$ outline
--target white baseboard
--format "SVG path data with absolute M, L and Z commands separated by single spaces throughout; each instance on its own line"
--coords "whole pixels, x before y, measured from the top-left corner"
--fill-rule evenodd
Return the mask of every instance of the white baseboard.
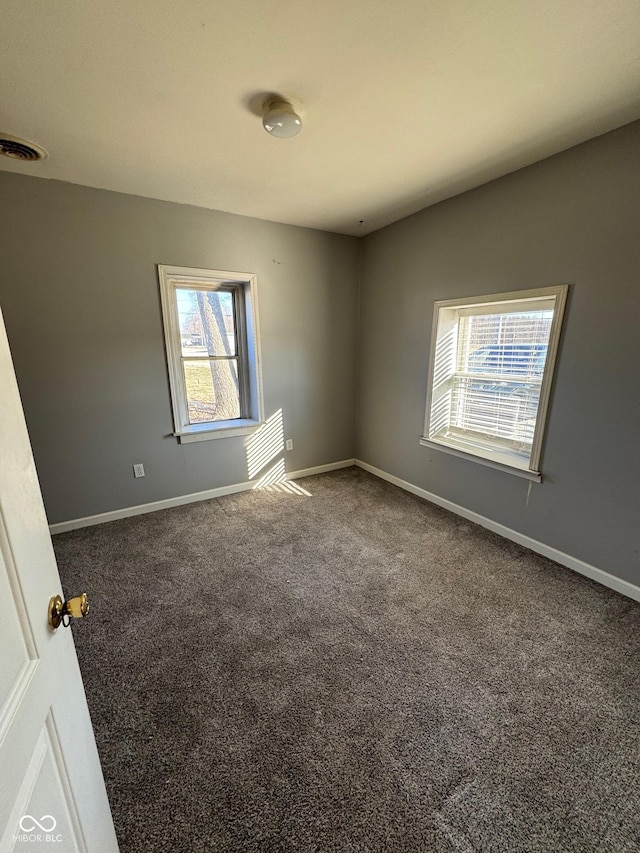
M 226 486 L 129 507 L 67 521 L 50 524 L 49 528 L 51 535 L 85 527 L 99 524 L 195 502 L 206 500 L 253 489 L 259 483 L 257 479 Z M 354 459 L 348 459 L 287 473 L 287 479 L 291 480 L 352 466 L 356 463 Z
M 346 459 L 341 461 L 299 470 L 287 474 L 287 479 L 297 479 L 318 474 L 324 473 L 342 468 L 351 467 L 356 464 L 356 460 L 352 458 L 353 459 Z
M 356 458 L 355 465 L 378 477 L 450 511 L 550 559 L 632 599 L 640 602 L 640 587 L 628 582 L 572 556 L 509 528 L 477 513 L 438 496 Z

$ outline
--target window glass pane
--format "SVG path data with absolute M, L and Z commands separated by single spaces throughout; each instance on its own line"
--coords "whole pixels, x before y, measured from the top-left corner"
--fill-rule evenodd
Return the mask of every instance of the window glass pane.
M 461 317 L 457 368 L 458 372 L 465 372 L 542 379 L 553 316 L 552 310 L 487 314 Z
M 530 450 L 533 442 L 542 376 L 543 376 L 553 313 L 550 309 L 471 315 L 460 316 L 459 325 L 456 376 L 453 381 L 449 427 L 455 432 L 472 433 L 489 439 L 494 438 L 508 440 L 519 450 Z
M 454 380 L 451 428 L 456 431 L 468 431 L 490 438 L 508 439 L 519 450 L 530 449 L 533 441 L 541 385 L 534 383 L 502 382 L 479 381 L 467 378 L 459 377 Z
M 237 363 L 235 359 L 217 359 L 215 360 L 189 360 L 183 362 L 188 408 L 189 422 L 192 424 L 240 418 L 240 400 L 239 396 Z
M 227 291 L 217 291 L 177 288 L 176 293 L 183 356 L 211 355 L 216 356 L 237 356 L 236 335 L 232 293 Z

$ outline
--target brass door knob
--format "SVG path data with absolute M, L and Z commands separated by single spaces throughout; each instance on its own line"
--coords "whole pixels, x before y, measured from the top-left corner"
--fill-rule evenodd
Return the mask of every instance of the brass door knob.
M 53 596 L 50 600 L 48 608 L 48 623 L 54 630 L 58 628 L 61 623 L 66 627 L 70 622 L 70 618 L 82 618 L 87 615 L 89 608 L 88 598 L 85 592 L 66 601 L 63 601 L 60 595 Z

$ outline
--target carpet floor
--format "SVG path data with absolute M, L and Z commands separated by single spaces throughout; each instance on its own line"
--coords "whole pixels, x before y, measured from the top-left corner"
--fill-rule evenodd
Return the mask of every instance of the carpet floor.
M 382 851 L 553 853 L 560 851 L 640 852 L 640 605 L 354 467 L 297 481 L 310 495 L 276 491 L 247 492 L 57 535 L 54 542 L 65 591 L 90 593 L 91 615 L 73 628 L 121 852 L 282 851 L 375 853 Z

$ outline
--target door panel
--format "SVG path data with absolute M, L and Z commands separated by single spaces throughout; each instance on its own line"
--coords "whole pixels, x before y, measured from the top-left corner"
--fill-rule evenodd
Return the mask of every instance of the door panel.
M 71 853 L 88 853 L 81 837 L 77 815 L 70 814 L 69 803 L 73 801 L 64 767 L 60 760 L 61 754 L 58 743 L 54 748 L 56 737 L 52 719 L 48 718 L 44 727 L 38 738 L 15 802 L 12 817 L 7 828 L 11 835 L 7 840 L 8 847 L 12 852 L 50 850 L 52 844 L 58 845 L 55 849 Z
M 0 744 L 4 739 L 10 720 L 24 695 L 29 681 L 35 667 L 35 650 L 21 593 L 18 578 L 9 548 L 4 519 L 0 512 L 0 600 L 3 604 L 3 618 L 5 625 L 2 630 L 2 652 L 3 662 L 0 668 Z

